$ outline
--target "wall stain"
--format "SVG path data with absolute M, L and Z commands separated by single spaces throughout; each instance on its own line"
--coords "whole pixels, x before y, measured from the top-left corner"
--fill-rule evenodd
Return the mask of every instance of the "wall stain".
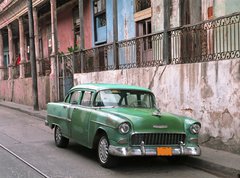
M 233 122 L 233 117 L 227 108 L 226 108 L 222 114 L 222 116 L 219 122 L 221 127 L 224 128 L 231 128 L 231 126 Z
M 160 66 L 157 66 L 154 72 L 154 75 L 153 75 L 149 84 L 148 89 L 152 89 L 154 84 L 154 79 Z M 159 81 L 160 81 L 165 70 L 167 66 L 166 64 L 162 71 L 159 77 Z
M 215 76 L 216 76 L 215 81 L 217 84 L 218 80 L 218 70 L 219 72 L 218 67 L 218 62 L 216 60 L 215 67 Z
M 201 80 L 202 78 L 201 87 L 201 97 L 204 99 L 212 97 L 214 94 L 211 87 L 208 84 L 208 82 L 206 78 L 207 78 L 207 63 L 202 63 L 201 66 Z
M 180 78 L 179 82 L 181 83 L 179 83 L 180 89 L 180 94 L 179 92 L 180 96 L 180 103 L 183 104 L 184 100 L 184 66 L 181 65 L 180 68 Z
M 240 82 L 240 61 L 236 62 L 236 63 L 232 65 L 232 64 L 231 62 L 230 72 L 235 82 Z

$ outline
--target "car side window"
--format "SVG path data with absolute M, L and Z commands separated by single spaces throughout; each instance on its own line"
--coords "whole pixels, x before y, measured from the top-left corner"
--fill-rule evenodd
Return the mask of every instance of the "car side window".
M 90 106 L 91 105 L 92 93 L 93 92 L 85 91 L 83 95 L 83 97 L 81 103 L 82 106 Z
M 70 103 L 71 94 L 68 94 L 65 98 L 64 102 L 66 103 Z
M 80 99 L 81 95 L 81 92 L 80 91 L 76 91 L 72 93 L 70 101 L 71 104 L 79 104 Z

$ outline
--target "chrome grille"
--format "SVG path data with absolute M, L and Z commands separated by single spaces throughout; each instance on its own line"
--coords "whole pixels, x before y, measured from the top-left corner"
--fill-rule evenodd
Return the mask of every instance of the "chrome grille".
M 139 134 L 133 134 L 131 137 L 131 145 L 136 146 L 136 145 L 140 145 L 142 141 L 144 141 L 144 145 L 176 145 L 180 143 L 182 141 L 184 144 L 185 142 L 185 134 L 173 133 L 141 133 Z

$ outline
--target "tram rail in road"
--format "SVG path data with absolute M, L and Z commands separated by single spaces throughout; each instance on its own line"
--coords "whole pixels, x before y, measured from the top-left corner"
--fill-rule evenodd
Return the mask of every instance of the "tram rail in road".
M 33 165 L 16 154 L 12 151 L 1 144 L 0 143 L 0 147 L 4 150 L 6 151 L 19 160 L 29 167 L 36 172 L 45 178 L 49 178 L 51 177 L 47 175 Z

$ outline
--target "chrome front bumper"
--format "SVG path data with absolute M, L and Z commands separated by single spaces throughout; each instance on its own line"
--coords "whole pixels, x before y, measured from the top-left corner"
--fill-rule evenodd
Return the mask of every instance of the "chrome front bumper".
M 123 157 L 134 156 L 157 156 L 157 148 L 148 148 L 140 146 L 138 147 L 140 148 L 124 147 L 119 147 L 110 145 L 109 148 L 109 152 L 111 155 Z M 191 147 L 181 146 L 180 147 L 174 148 L 172 148 L 172 155 L 175 156 L 179 155 L 179 156 L 183 155 L 181 156 L 198 156 L 201 154 L 201 150 L 199 146 L 195 147 Z

